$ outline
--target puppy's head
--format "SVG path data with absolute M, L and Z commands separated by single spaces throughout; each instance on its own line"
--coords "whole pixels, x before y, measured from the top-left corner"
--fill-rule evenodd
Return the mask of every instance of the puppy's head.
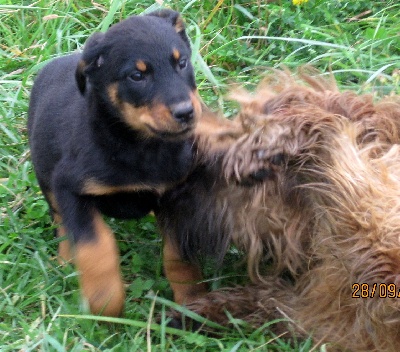
M 133 16 L 113 26 L 105 33 L 95 33 L 88 40 L 76 71 L 77 84 L 82 94 L 87 94 L 90 90 L 99 100 L 103 107 L 121 120 L 127 127 L 139 132 L 145 137 L 158 137 L 172 139 L 186 137 L 190 135 L 201 112 L 201 105 L 197 96 L 193 68 L 190 61 L 191 51 L 184 24 L 178 13 L 170 10 L 162 10 L 143 16 Z

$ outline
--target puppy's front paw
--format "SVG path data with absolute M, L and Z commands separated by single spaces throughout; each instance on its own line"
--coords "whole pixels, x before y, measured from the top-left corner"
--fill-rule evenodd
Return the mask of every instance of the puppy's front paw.
M 223 167 L 226 179 L 229 180 L 234 179 L 242 185 L 253 185 L 273 178 L 277 170 L 284 164 L 286 159 L 283 150 L 276 148 L 272 148 L 263 138 L 261 131 L 244 136 L 235 143 L 226 155 L 224 159 Z

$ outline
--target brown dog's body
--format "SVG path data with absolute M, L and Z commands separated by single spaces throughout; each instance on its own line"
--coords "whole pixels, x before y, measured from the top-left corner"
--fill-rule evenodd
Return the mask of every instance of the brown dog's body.
M 223 171 L 229 177 L 247 175 L 254 164 L 248 153 L 252 149 L 264 149 L 258 157 L 263 158 L 269 177 L 262 185 L 255 188 L 238 188 L 222 195 L 226 200 L 219 199 L 219 206 L 207 197 L 200 197 L 198 206 L 218 215 L 215 229 L 222 234 L 220 249 L 226 248 L 226 243 L 232 241 L 247 253 L 249 274 L 253 282 L 250 286 L 215 291 L 190 304 L 189 308 L 219 323 L 230 323 L 225 311 L 258 326 L 276 318 L 288 319 L 289 323 L 281 322 L 271 327 L 280 333 L 291 330 L 300 336 L 312 335 L 316 344 L 328 342 L 331 349 L 361 351 L 397 351 L 400 345 L 400 104 L 399 98 L 386 99 L 374 104 L 371 97 L 348 92 L 340 93 L 334 84 L 304 76 L 309 85 L 300 84 L 287 74 L 275 73 L 280 79 L 272 80 L 254 96 L 242 92 L 235 95 L 243 106 L 239 119 L 247 136 L 242 138 L 226 157 Z

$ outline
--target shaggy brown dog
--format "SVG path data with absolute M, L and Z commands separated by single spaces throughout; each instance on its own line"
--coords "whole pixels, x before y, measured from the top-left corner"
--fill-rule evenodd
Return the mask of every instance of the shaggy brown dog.
M 275 72 L 270 80 L 253 96 L 243 92 L 235 95 L 243 107 L 238 118 L 247 134 L 240 139 L 225 158 L 222 170 L 228 178 L 234 176 L 239 179 L 254 171 L 254 166 L 262 162 L 268 172 L 266 181 L 257 187 L 245 188 L 213 181 L 201 189 L 198 179 L 190 186 L 190 179 L 178 202 L 185 208 L 185 196 L 191 203 L 190 213 L 195 214 L 192 228 L 179 226 L 171 220 L 167 221 L 170 231 L 177 228 L 182 251 L 189 257 L 195 257 L 194 248 L 201 252 L 215 252 L 222 256 L 231 240 L 247 254 L 249 275 L 253 284 L 247 287 L 228 288 L 212 292 L 187 306 L 192 310 L 216 322 L 227 324 L 229 319 L 225 311 L 256 326 L 277 318 L 285 318 L 288 322 L 280 322 L 272 327 L 278 334 L 291 329 L 299 336 L 312 335 L 316 344 L 327 343 L 330 349 L 361 351 L 398 351 L 400 344 L 400 140 L 400 99 L 393 97 L 374 103 L 372 97 L 348 92 L 340 93 L 333 82 L 324 81 L 302 74 L 302 83 L 285 73 Z M 190 188 L 195 186 L 197 194 L 190 196 Z M 185 216 L 191 217 L 187 209 Z M 254 160 L 255 155 L 261 160 Z

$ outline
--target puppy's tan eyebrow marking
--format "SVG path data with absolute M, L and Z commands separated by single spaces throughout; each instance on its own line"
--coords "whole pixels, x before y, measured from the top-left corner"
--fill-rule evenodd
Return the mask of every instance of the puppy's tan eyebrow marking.
M 180 56 L 181 56 L 180 52 L 176 49 L 173 49 L 173 57 L 175 60 L 179 60 Z
M 139 71 L 144 72 L 146 72 L 147 68 L 147 67 L 146 63 L 142 60 L 138 60 L 136 63 L 136 67 Z

